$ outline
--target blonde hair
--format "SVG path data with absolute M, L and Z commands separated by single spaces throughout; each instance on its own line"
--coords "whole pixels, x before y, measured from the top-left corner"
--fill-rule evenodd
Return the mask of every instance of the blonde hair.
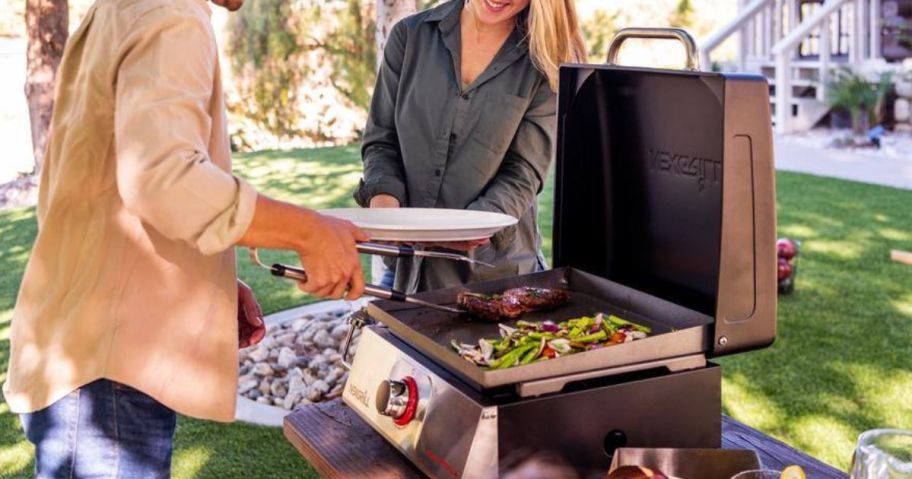
M 559 68 L 561 63 L 582 63 L 586 61 L 586 51 L 580 28 L 575 6 L 575 0 L 531 0 L 528 8 L 525 28 L 529 47 L 530 56 L 534 65 L 547 79 L 552 90 L 556 92 L 558 84 Z

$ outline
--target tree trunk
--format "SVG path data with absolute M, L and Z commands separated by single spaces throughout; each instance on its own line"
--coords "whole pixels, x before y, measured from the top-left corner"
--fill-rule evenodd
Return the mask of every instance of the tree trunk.
M 377 0 L 377 19 L 376 30 L 377 52 L 377 65 L 378 69 L 382 65 L 384 48 L 389 34 L 396 23 L 403 18 L 417 11 L 417 0 Z
M 54 99 L 54 81 L 56 72 L 63 54 L 68 32 L 68 0 L 27 0 L 25 16 L 28 36 L 27 53 L 27 76 L 25 89 L 29 110 L 35 167 L 34 172 L 40 171 L 47 142 Z

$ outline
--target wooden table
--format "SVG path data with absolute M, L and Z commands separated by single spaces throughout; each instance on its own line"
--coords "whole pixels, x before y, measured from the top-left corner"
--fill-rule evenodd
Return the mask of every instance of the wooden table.
M 361 477 L 399 479 L 424 478 L 423 474 L 400 453 L 380 436 L 365 422 L 339 400 L 309 405 L 297 410 L 285 418 L 284 431 L 287 438 L 321 475 L 330 478 L 350 478 Z M 774 469 L 781 469 L 788 465 L 800 464 L 810 479 L 846 479 L 846 474 L 754 429 L 723 415 L 723 448 L 756 450 L 764 467 Z

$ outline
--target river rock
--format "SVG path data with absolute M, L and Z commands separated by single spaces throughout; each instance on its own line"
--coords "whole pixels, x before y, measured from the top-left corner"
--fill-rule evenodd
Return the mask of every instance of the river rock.
M 241 395 L 248 391 L 258 386 L 259 382 L 255 377 L 249 375 L 239 378 L 239 383 L 238 390 Z
M 267 363 L 258 363 L 250 370 L 254 374 L 263 377 L 270 377 L 275 374 L 273 368 Z
M 257 388 L 257 391 L 261 393 L 263 395 L 267 395 L 270 393 L 271 387 L 269 379 L 263 379 L 259 384 Z
M 258 363 L 266 360 L 269 356 L 270 351 L 261 344 L 255 348 L 248 354 L 248 358 L 254 362 Z
M 288 384 L 287 391 L 289 395 L 299 392 L 303 392 L 308 389 L 308 385 L 303 378 L 295 377 L 290 380 Z
M 314 335 L 313 339 L 313 343 L 318 346 L 322 348 L 326 348 L 331 347 L 335 345 L 335 343 L 330 335 L 325 329 L 321 329 Z
M 329 385 L 325 381 L 321 380 L 317 380 L 310 386 L 307 392 L 306 396 L 308 400 L 314 401 L 318 401 L 321 397 L 321 396 L 329 391 Z
M 343 323 L 336 326 L 331 330 L 330 335 L 334 339 L 340 341 L 344 339 L 348 332 L 349 328 L 348 324 Z
M 287 347 L 282 347 L 279 351 L 277 357 L 276 365 L 278 369 L 283 371 L 295 366 L 297 360 L 297 356 L 291 348 Z
M 303 372 L 302 379 L 305 384 L 309 386 L 315 382 L 317 378 L 312 374 L 310 370 L 307 370 Z
M 294 343 L 296 336 L 295 332 L 287 332 L 276 337 L 276 341 L 279 345 L 289 347 Z
M 273 382 L 270 387 L 270 393 L 275 397 L 283 397 L 287 395 L 287 389 L 282 383 L 278 382 Z

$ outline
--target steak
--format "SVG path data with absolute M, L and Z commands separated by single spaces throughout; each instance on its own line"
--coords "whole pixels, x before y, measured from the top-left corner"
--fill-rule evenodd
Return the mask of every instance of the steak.
M 552 309 L 566 304 L 569 300 L 569 294 L 566 290 L 530 287 L 522 287 L 508 290 L 499 295 L 485 295 L 473 293 L 460 293 L 457 298 L 457 306 L 462 309 L 481 319 L 496 321 L 516 318 L 525 313 Z

